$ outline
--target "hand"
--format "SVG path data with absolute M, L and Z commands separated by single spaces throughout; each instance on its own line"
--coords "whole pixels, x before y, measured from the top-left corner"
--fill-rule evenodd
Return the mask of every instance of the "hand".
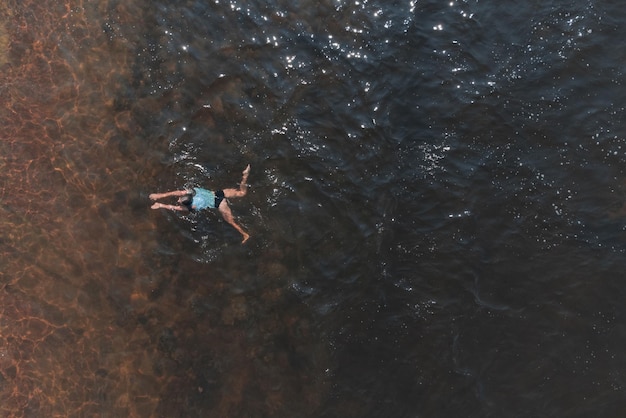
M 162 207 L 162 204 L 157 202 L 155 203 L 150 207 L 153 209 L 158 209 Z
M 250 172 L 250 164 L 248 164 L 246 168 L 243 170 L 242 174 L 244 175 L 248 175 Z

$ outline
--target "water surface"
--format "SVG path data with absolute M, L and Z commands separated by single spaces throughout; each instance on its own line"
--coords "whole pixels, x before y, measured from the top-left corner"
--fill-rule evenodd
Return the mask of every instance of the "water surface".
M 8 417 L 225 417 L 618 416 L 624 407 L 624 289 L 625 111 L 623 6 L 615 1 L 480 2 L 476 1 L 269 1 L 58 1 L 5 1 L 0 7 L 1 120 L 0 163 L 0 415 Z M 149 193 L 195 185 L 211 188 L 235 187 L 246 164 L 252 164 L 248 196 L 231 202 L 234 214 L 253 237 L 242 247 L 238 233 L 211 211 L 188 215 L 150 210 Z

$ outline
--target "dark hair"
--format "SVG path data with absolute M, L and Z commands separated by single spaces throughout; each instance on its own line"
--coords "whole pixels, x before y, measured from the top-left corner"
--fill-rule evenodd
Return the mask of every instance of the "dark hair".
M 194 196 L 190 193 L 181 198 L 180 203 L 186 207 L 189 211 L 193 211 L 192 206 L 193 199 L 192 196 Z

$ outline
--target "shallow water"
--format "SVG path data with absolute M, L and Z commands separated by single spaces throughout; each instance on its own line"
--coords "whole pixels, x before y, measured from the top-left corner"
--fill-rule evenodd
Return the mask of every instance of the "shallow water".
M 623 303 L 625 166 L 624 11 L 615 1 L 538 2 L 294 1 L 129 1 L 25 1 L 0 4 L 1 119 L 0 164 L 0 417 L 244 417 L 619 416 L 623 406 L 626 329 Z M 246 163 L 252 165 L 248 196 L 230 201 L 235 217 L 253 237 L 242 247 L 238 233 L 211 211 L 188 215 L 150 210 L 149 193 L 196 185 L 211 188 L 236 187 Z

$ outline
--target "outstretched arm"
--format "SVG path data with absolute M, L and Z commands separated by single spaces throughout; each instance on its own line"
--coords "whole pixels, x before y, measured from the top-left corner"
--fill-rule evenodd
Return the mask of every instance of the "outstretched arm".
M 156 200 L 168 197 L 174 196 L 178 197 L 186 195 L 190 193 L 190 191 L 186 190 L 175 190 L 177 191 L 173 191 L 162 193 L 154 193 L 149 195 L 150 200 Z
M 172 205 L 164 204 L 157 202 L 156 202 L 150 207 L 153 209 L 165 209 L 177 211 L 188 211 L 188 210 L 185 206 L 179 205 Z

